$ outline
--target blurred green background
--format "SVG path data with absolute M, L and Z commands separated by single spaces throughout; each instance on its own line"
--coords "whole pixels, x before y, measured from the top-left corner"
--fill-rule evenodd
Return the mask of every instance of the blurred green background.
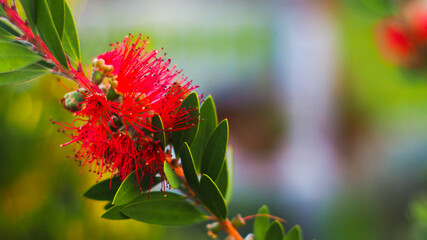
M 350 240 L 355 239 L 427 239 L 427 203 L 425 195 L 427 178 L 427 73 L 404 70 L 392 65 L 381 57 L 376 46 L 374 30 L 380 20 L 396 12 L 396 6 L 387 0 L 259 1 L 153 1 L 74 0 L 69 2 L 73 8 L 79 32 L 84 63 L 90 63 L 92 58 L 110 49 L 109 43 L 119 41 L 128 33 L 150 36 L 151 48 L 160 48 L 201 88 L 197 91 L 213 95 L 221 118 L 230 118 L 231 143 L 235 149 L 235 190 L 230 208 L 232 214 L 252 215 L 265 202 L 275 215 L 287 219 L 287 229 L 296 224 L 301 224 L 306 239 Z M 82 193 L 95 182 L 96 176 L 66 157 L 71 153 L 70 147 L 59 148 L 67 140 L 48 119 L 70 122 L 73 118 L 58 102 L 66 92 L 55 76 L 47 76 L 25 84 L 0 87 L 0 149 L 2 153 L 0 172 L 0 239 L 208 239 L 203 224 L 181 228 L 155 226 L 132 221 L 114 221 L 102 219 L 103 204 L 82 197 Z M 249 234 L 253 222 L 249 221 L 242 231 Z

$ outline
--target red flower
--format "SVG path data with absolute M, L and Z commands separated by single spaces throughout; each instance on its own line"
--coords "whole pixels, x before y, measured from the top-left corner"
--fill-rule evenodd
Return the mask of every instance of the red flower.
M 135 39 L 130 35 L 120 44 L 114 44 L 112 51 L 108 51 L 95 59 L 95 71 L 100 72 L 106 77 L 88 84 L 88 79 L 76 73 L 76 79 L 84 89 L 69 94 L 63 99 L 64 105 L 78 117 L 72 124 L 58 123 L 66 132 L 70 132 L 71 141 L 63 145 L 75 144 L 75 158 L 84 165 L 89 165 L 90 170 L 97 172 L 100 178 L 104 172 L 109 172 L 119 175 L 122 180 L 135 170 L 139 179 L 149 172 L 152 177 L 157 173 L 162 174 L 163 161 L 171 158 L 170 153 L 166 153 L 147 131 L 159 131 L 151 125 L 151 118 L 155 115 L 160 115 L 163 121 L 165 131 L 174 131 L 188 128 L 187 122 L 193 120 L 189 117 L 189 110 L 179 110 L 182 101 L 195 87 L 181 75 L 181 71 L 175 71 L 175 66 L 169 69 L 170 61 L 157 56 L 159 51 L 145 51 L 147 40 L 141 40 L 141 36 Z M 120 96 L 113 100 L 108 98 L 106 92 L 99 89 L 108 89 L 113 90 Z

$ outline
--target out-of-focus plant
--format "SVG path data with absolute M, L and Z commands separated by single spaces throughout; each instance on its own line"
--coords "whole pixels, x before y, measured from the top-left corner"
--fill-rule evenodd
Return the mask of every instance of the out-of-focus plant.
M 423 194 L 425 195 L 420 195 L 412 200 L 409 205 L 409 213 L 411 220 L 412 224 L 411 225 L 411 238 L 415 240 L 427 239 L 427 195 Z
M 410 69 L 427 70 L 427 64 L 427 1 L 419 0 L 405 2 L 394 16 L 383 19 L 379 24 L 377 28 L 377 38 L 378 46 L 381 52 L 386 59 L 395 64 Z
M 238 215 L 230 219 L 228 213 L 228 203 L 231 199 L 233 179 L 233 154 L 228 145 L 228 119 L 218 123 L 215 106 L 211 95 L 202 102 L 190 81 L 167 60 L 157 50 L 146 51 L 148 40 L 129 35 L 120 43 L 112 44 L 112 49 L 94 58 L 92 67 L 83 68 L 80 58 L 81 53 L 78 36 L 72 13 L 65 0 L 28 0 L 14 1 L 0 0 L 0 84 L 14 84 L 31 80 L 50 73 L 75 81 L 75 89 L 69 89 L 61 102 L 76 118 L 72 123 L 52 122 L 60 126 L 62 132 L 69 136 L 70 141 L 60 146 L 74 146 L 74 155 L 69 157 L 100 176 L 107 173 L 111 177 L 97 183 L 84 193 L 87 198 L 107 202 L 102 218 L 115 220 L 132 219 L 153 224 L 178 226 L 210 221 L 207 226 L 209 235 L 215 238 L 222 231 L 226 232 L 228 239 L 244 239 L 237 230 L 249 219 L 255 218 L 253 233 L 248 234 L 245 239 L 270 240 L 280 239 L 295 240 L 303 238 L 299 226 L 295 226 L 286 235 L 282 224 L 283 220 L 270 214 L 267 206 L 261 207 L 257 214 L 245 217 Z M 26 15 L 18 13 L 18 3 Z M 154 190 L 158 184 L 160 190 Z

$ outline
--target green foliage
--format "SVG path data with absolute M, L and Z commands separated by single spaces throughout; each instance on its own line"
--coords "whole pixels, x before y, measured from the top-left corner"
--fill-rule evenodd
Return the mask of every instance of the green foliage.
M 227 196 L 226 195 L 228 188 L 229 181 L 227 161 L 224 161 L 223 165 L 220 172 L 218 176 L 215 180 L 215 182 L 218 187 L 220 191 L 223 196 Z
M 164 161 L 164 172 L 168 181 L 170 186 L 175 189 L 179 188 L 181 184 L 181 181 L 172 168 L 167 161 Z
M 115 195 L 121 184 L 119 177 L 112 177 L 114 178 L 109 178 L 99 182 L 88 189 L 83 195 L 85 197 L 95 200 L 107 201 L 111 201 L 113 200 Z
M 206 220 L 207 218 L 203 213 L 187 201 L 183 199 L 151 199 L 146 201 L 138 202 L 134 203 L 124 208 L 122 211 L 125 215 L 139 221 L 154 224 L 176 226 L 187 225 L 196 223 L 202 221 Z
M 58 21 L 64 21 L 60 19 L 62 18 L 58 18 L 59 14 L 52 15 L 50 8 L 46 0 L 36 0 L 36 25 L 41 37 L 53 55 L 61 65 L 63 68 L 68 69 L 67 61 L 64 50 L 62 44 L 60 36 L 62 36 L 62 32 L 59 33 L 57 27 L 55 26 L 59 25 Z M 61 14 L 63 15 L 64 11 L 62 10 Z
M 154 140 L 159 141 L 160 146 L 164 149 L 166 145 L 166 140 L 163 123 L 161 117 L 158 115 L 156 115 L 152 117 L 152 124 L 156 129 L 154 130 L 157 130 L 153 133 L 154 137 Z
M 173 132 L 172 136 L 173 146 L 177 155 L 178 155 L 180 150 L 183 143 L 186 142 L 191 146 L 192 143 L 197 134 L 199 126 L 200 117 L 199 114 L 200 106 L 198 96 L 196 92 L 191 92 L 186 98 L 183 102 L 180 107 L 180 111 L 187 111 L 188 115 L 186 118 L 187 121 L 183 127 L 186 125 L 194 125 L 189 128 L 185 130 L 181 131 L 177 131 Z
M 37 0 L 20 0 L 22 6 L 23 6 L 25 14 L 32 30 L 34 32 L 36 32 L 36 1 L 39 1 Z
M 44 75 L 48 73 L 48 69 L 43 66 L 38 62 L 36 63 L 35 63 L 17 70 L 9 72 L 0 73 L 0 86 L 6 84 L 12 84 L 21 83 L 35 79 Z
M 209 138 L 207 145 L 203 154 L 203 158 L 201 166 L 201 173 L 206 174 L 212 178 L 212 179 L 216 179 L 220 171 L 223 164 L 225 158 L 228 141 L 228 132 L 229 134 L 228 125 L 228 120 L 226 119 L 220 123 L 214 131 Z
M 7 22 L 0 19 L 0 39 L 12 40 L 16 38 L 14 37 L 19 37 L 21 34 L 14 28 L 7 23 Z
M 129 219 L 129 217 L 128 217 L 121 212 L 121 210 L 130 205 L 134 203 L 139 202 L 150 200 L 161 199 L 183 199 L 183 196 L 170 192 L 152 192 L 148 193 L 143 193 L 133 200 L 123 205 L 118 205 L 112 206 L 105 211 L 101 216 L 103 218 L 114 220 L 118 220 Z
M 145 174 L 140 181 L 141 182 L 138 182 L 136 173 L 134 170 L 132 173 L 127 176 L 120 186 L 114 197 L 113 202 L 114 205 L 123 205 L 133 200 L 141 194 L 141 191 L 145 191 L 149 189 L 152 185 L 152 178 L 150 174 Z
M 204 174 L 203 174 L 200 181 L 200 191 L 201 199 L 205 206 L 216 216 L 221 220 L 225 220 L 227 218 L 228 212 L 227 204 L 226 204 L 224 199 L 220 191 L 215 183 L 208 175 Z
M 277 220 L 275 220 L 270 224 L 266 230 L 264 237 L 265 240 L 283 240 L 285 239 L 285 235 L 283 227 L 281 223 Z
M 180 151 L 182 166 L 184 173 L 186 179 L 189 185 L 196 194 L 198 194 L 199 190 L 199 182 L 198 177 L 196 172 L 192 155 L 191 151 L 187 143 L 185 141 Z
M 0 41 L 0 62 L 3 64 L 0 64 L 0 73 L 8 72 L 16 70 L 24 67 L 34 63 L 42 59 L 40 56 L 19 44 L 5 41 Z M 19 81 L 19 79 L 16 80 Z
M 204 102 L 201 107 L 200 112 L 200 120 L 199 129 L 196 137 L 191 147 L 191 151 L 193 154 L 196 169 L 199 171 L 201 166 L 202 156 L 210 135 L 215 129 L 217 125 L 217 115 L 215 105 L 212 96 L 208 96 L 208 97 Z
M 74 19 L 70 8 L 67 2 L 65 2 L 65 18 L 63 38 L 62 40 L 64 49 L 67 54 L 73 59 L 76 61 L 80 61 L 81 57 L 80 46 L 80 44 L 76 27 Z
M 257 214 L 260 215 L 255 218 L 254 226 L 254 230 L 255 238 L 258 240 L 264 240 L 264 238 L 266 230 L 270 223 L 270 220 L 268 216 L 265 216 L 270 214 L 268 207 L 265 205 L 264 205 L 258 210 Z
M 304 239 L 302 237 L 302 233 L 301 229 L 299 225 L 295 225 L 294 227 L 290 229 L 288 233 L 286 235 L 286 240 L 300 240 Z
M 53 21 L 53 22 L 58 33 L 60 39 L 64 38 L 63 37 L 65 21 L 65 1 L 63 0 L 47 0 L 47 2 Z

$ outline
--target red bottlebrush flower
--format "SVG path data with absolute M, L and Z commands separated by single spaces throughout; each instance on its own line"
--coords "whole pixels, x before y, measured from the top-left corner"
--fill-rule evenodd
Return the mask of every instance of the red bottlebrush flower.
M 386 19 L 378 26 L 377 30 L 377 34 L 378 44 L 381 51 L 389 60 L 397 64 L 407 64 L 414 56 L 415 52 L 415 48 L 412 37 L 410 33 L 404 24 L 400 21 L 396 19 Z
M 403 15 L 417 42 L 421 44 L 425 44 L 427 40 L 427 5 L 425 1 L 413 1 L 407 4 L 406 4 L 402 11 Z
M 106 172 L 118 174 L 123 181 L 135 169 L 139 179 L 149 172 L 153 178 L 156 173 L 162 174 L 163 162 L 170 159 L 171 155 L 165 152 L 147 131 L 158 131 L 151 124 L 151 118 L 155 115 L 160 115 L 163 121 L 165 131 L 180 130 L 191 127 L 187 122 L 193 120 L 188 117 L 191 110 L 179 109 L 183 100 L 195 87 L 181 75 L 181 71 L 175 71 L 175 66 L 169 69 L 170 61 L 157 56 L 159 51 L 145 51 L 148 42 L 140 37 L 134 38 L 130 35 L 120 44 L 114 44 L 112 51 L 108 51 L 94 59 L 96 81 L 89 82 L 88 79 L 76 74 L 77 80 L 84 90 L 77 90 L 78 94 L 67 94 L 63 101 L 65 106 L 76 115 L 80 117 L 71 124 L 57 123 L 70 133 L 71 141 L 63 145 L 75 144 L 75 158 L 84 165 L 89 165 L 90 169 L 98 173 L 100 177 Z M 109 99 L 105 90 L 101 90 L 103 86 L 107 89 L 112 89 L 120 96 L 113 100 Z M 100 77 L 100 73 L 105 76 Z

